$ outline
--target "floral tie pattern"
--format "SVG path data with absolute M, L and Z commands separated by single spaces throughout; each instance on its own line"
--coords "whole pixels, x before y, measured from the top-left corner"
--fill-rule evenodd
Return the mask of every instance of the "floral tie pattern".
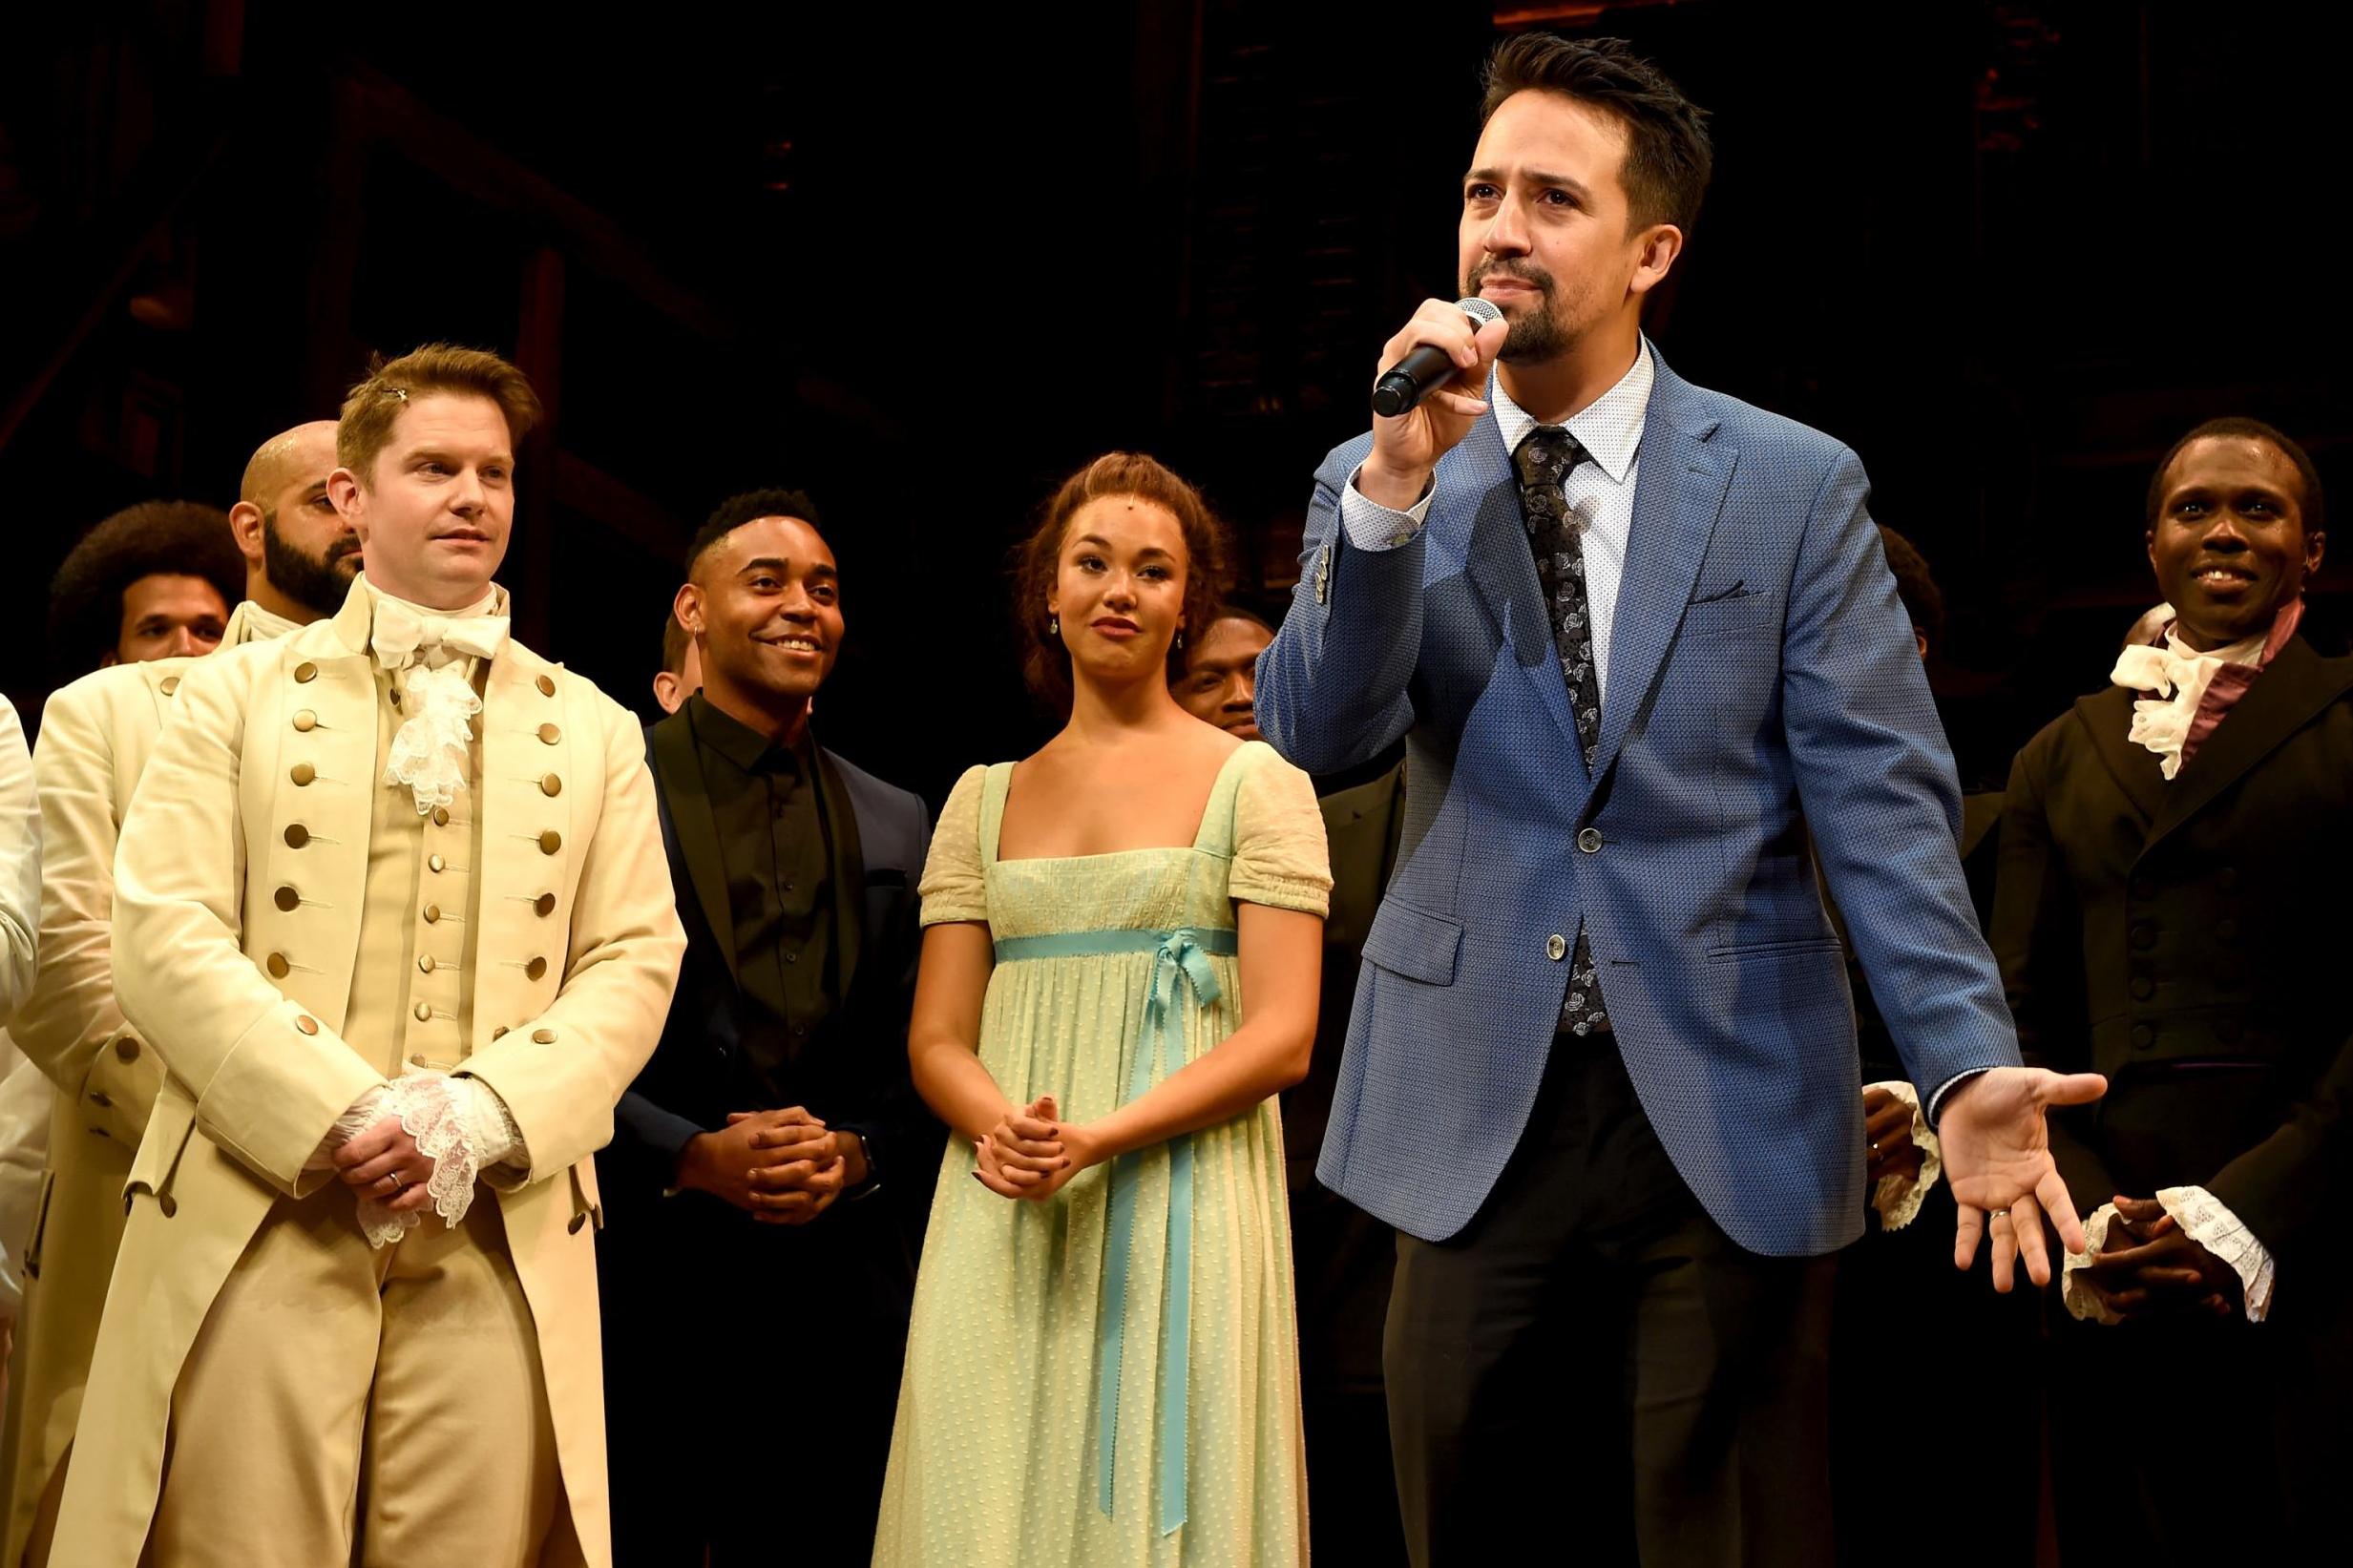
M 1598 738 L 1601 701 L 1581 539 L 1582 521 L 1569 509 L 1562 484 L 1590 455 L 1571 432 L 1560 426 L 1537 426 L 1523 439 L 1513 454 L 1523 517 L 1542 595 L 1570 701 L 1580 745 L 1589 764 Z M 1580 926 L 1571 961 L 1571 973 L 1561 1017 L 1561 1027 L 1579 1036 L 1609 1032 L 1610 1025 L 1584 928 Z

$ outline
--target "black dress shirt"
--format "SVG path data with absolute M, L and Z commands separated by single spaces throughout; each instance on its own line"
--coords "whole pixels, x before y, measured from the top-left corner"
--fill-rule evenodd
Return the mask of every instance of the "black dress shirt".
M 758 1006 L 758 1024 L 743 1041 L 748 1066 L 764 1076 L 792 1059 L 840 1003 L 840 983 L 836 972 L 830 839 L 824 817 L 814 750 L 805 730 L 797 744 L 779 744 L 721 711 L 698 693 L 689 700 L 687 712 L 722 848 L 741 986 Z

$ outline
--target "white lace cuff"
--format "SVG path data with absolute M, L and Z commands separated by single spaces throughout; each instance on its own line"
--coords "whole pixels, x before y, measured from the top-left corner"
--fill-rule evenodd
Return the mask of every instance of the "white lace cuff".
M 455 1078 L 439 1072 L 416 1072 L 371 1090 L 343 1115 L 308 1168 L 329 1165 L 334 1149 L 390 1116 L 395 1118 L 435 1167 L 425 1184 L 436 1211 L 451 1228 L 460 1223 L 472 1202 L 475 1182 L 487 1168 L 526 1157 L 517 1125 L 497 1095 L 474 1078 Z M 393 1212 L 370 1194 L 363 1194 L 358 1204 L 360 1226 L 377 1248 L 395 1242 L 423 1221 L 421 1211 Z
M 2160 1188 L 2154 1195 L 2186 1234 L 2232 1268 L 2240 1280 L 2246 1315 L 2251 1324 L 2264 1321 L 2271 1304 L 2275 1270 L 2273 1258 L 2258 1239 L 2231 1210 L 2201 1186 Z
M 1880 1217 L 1883 1230 L 1901 1230 L 1916 1219 L 1927 1195 L 1942 1173 L 1941 1140 L 1928 1125 L 1917 1091 L 1908 1081 L 1889 1080 L 1864 1086 L 1883 1090 L 1905 1103 L 1912 1110 L 1909 1138 L 1922 1151 L 1922 1163 L 1917 1179 L 1897 1175 L 1884 1177 L 1875 1183 L 1870 1202 Z
M 2242 1283 L 2243 1299 L 2248 1321 L 2260 1323 L 2268 1313 L 2274 1286 L 2274 1260 L 2249 1228 L 2202 1186 L 2160 1188 L 2154 1196 L 2186 1235 L 2234 1269 Z M 2083 1253 L 2067 1255 L 2063 1266 L 2062 1299 L 2070 1314 L 2078 1319 L 2111 1326 L 2124 1319 L 2107 1307 L 2088 1283 L 2076 1279 L 2103 1248 L 2110 1225 L 2118 1213 L 2111 1202 L 2104 1204 L 2086 1221 L 2087 1248 Z

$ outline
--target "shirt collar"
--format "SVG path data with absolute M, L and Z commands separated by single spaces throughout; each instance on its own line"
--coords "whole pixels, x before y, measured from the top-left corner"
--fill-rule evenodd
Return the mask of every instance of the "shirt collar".
M 1640 341 L 1637 358 L 1631 367 L 1603 395 L 1565 422 L 1565 427 L 1613 484 L 1623 484 L 1638 453 L 1655 377 L 1655 363 L 1646 339 Z M 1536 418 L 1515 403 L 1504 389 L 1499 374 L 1492 372 L 1487 395 L 1507 452 L 1513 452 L 1537 424 Z
M 698 691 L 690 696 L 685 706 L 689 724 L 697 742 L 722 756 L 746 774 L 755 774 L 778 761 L 789 760 L 789 770 L 804 778 L 809 777 L 809 733 L 805 725 L 799 740 L 788 745 L 771 742 L 768 738 L 724 712 Z
M 255 601 L 248 599 L 240 603 L 236 618 L 236 634 L 233 646 L 248 642 L 275 639 L 300 630 L 299 624 L 265 609 Z
M 367 582 L 363 573 L 354 581 L 364 584 L 372 600 L 387 600 L 402 606 L 417 617 L 448 620 L 508 614 L 507 595 L 504 589 L 493 583 L 481 599 L 468 606 L 453 610 L 437 610 L 401 598 Z

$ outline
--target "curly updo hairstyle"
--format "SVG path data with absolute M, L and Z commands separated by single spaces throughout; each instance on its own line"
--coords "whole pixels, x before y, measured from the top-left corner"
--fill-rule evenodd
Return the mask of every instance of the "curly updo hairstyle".
M 1114 451 L 1095 459 L 1068 478 L 1044 504 L 1037 526 L 1018 549 L 1014 567 L 1016 620 L 1020 629 L 1024 679 L 1034 694 L 1058 715 L 1069 714 L 1074 695 L 1070 656 L 1062 638 L 1051 629 L 1047 604 L 1057 582 L 1060 551 L 1072 516 L 1089 502 L 1105 497 L 1130 497 L 1161 507 L 1177 519 L 1186 549 L 1183 627 L 1197 636 L 1214 620 L 1231 581 L 1230 553 L 1225 529 L 1193 486 L 1146 454 Z M 1167 669 L 1171 679 L 1182 674 L 1184 654 L 1172 638 Z

